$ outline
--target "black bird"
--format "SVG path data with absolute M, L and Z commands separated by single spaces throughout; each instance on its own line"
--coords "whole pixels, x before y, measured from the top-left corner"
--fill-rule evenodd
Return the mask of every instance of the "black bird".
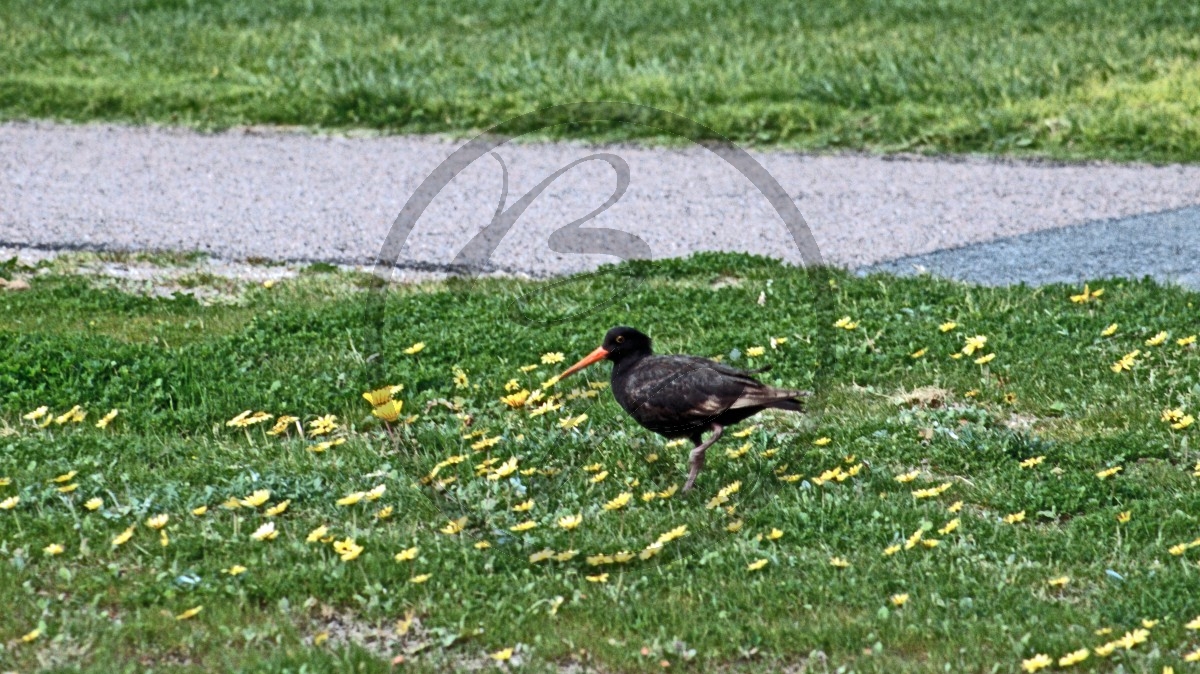
M 611 386 L 615 399 L 639 424 L 651 431 L 669 438 L 689 438 L 695 446 L 690 455 L 689 474 L 683 491 L 690 490 L 705 462 L 705 451 L 722 437 L 724 428 L 742 421 L 767 408 L 803 412 L 801 398 L 810 395 L 807 391 L 774 388 L 757 381 L 751 376 L 769 370 L 770 366 L 754 370 L 741 370 L 704 358 L 685 355 L 653 355 L 650 337 L 633 328 L 618 326 L 606 332 L 603 344 L 560 375 L 561 379 L 601 360 L 612 360 Z M 702 441 L 702 433 L 713 432 L 707 441 Z

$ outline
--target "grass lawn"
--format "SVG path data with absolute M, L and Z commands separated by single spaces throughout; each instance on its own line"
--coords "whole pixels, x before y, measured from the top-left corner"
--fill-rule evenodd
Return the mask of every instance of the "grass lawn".
M 846 148 L 876 151 L 975 152 L 1059 157 L 1200 161 L 1200 3 L 1153 0 L 963 0 L 880 0 L 869 2 L 786 3 L 757 0 L 546 2 L 451 0 L 436 3 L 286 0 L 80 0 L 0 0 L 0 118 L 100 119 L 219 127 L 250 123 L 381 129 L 393 132 L 470 132 L 555 104 L 602 100 L 633 102 L 684 114 L 739 142 L 816 150 Z M 613 126 L 564 124 L 543 135 L 624 140 L 663 132 L 630 124 Z
M 1193 671 L 1184 658 L 1200 649 L 1200 565 L 1200 484 L 1195 425 L 1163 421 L 1163 409 L 1200 410 L 1195 294 L 1146 282 L 1107 281 L 1099 298 L 1076 304 L 1068 287 L 989 289 L 927 279 L 858 278 L 735 255 L 702 255 L 687 260 L 631 265 L 551 284 L 498 279 L 378 289 L 373 278 L 344 272 L 305 274 L 267 289 L 253 284 L 208 307 L 188 297 L 149 299 L 67 274 L 33 275 L 31 291 L 0 293 L 0 569 L 0 671 L 388 671 L 397 655 L 418 671 L 500 665 L 493 653 L 526 670 L 694 671 L 1016 672 L 1024 660 L 1085 650 L 1085 671 Z M 764 415 L 715 447 L 693 493 L 680 493 L 687 451 L 638 428 L 612 401 L 603 364 L 514 409 L 500 398 L 539 385 L 595 345 L 609 326 L 624 323 L 648 329 L 660 351 L 706 354 L 742 365 L 774 365 L 768 379 L 817 391 L 807 415 Z M 361 393 L 399 384 L 400 418 L 387 429 Z M 274 436 L 275 418 L 241 427 L 227 423 L 245 410 L 299 417 Z M 333 414 L 337 427 L 318 436 L 312 423 Z M 987 336 L 984 347 L 962 356 L 967 337 Z M 120 412 L 104 429 L 94 425 L 112 408 Z M 1127 371 L 1111 367 L 1135 349 Z M 599 310 L 558 321 L 598 302 Z

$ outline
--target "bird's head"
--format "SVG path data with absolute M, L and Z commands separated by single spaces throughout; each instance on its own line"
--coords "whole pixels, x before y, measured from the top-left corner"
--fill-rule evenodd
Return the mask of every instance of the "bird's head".
M 611 329 L 607 332 L 601 346 L 596 349 L 562 373 L 559 378 L 564 378 L 595 363 L 606 359 L 616 363 L 630 356 L 637 355 L 645 355 L 651 353 L 651 339 L 643 333 L 631 327 L 619 326 Z

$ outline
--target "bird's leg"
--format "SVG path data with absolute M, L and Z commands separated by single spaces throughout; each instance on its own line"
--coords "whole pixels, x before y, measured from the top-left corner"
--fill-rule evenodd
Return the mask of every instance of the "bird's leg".
M 689 491 L 694 485 L 695 480 L 705 464 L 705 451 L 721 438 L 723 431 L 723 426 L 713 422 L 711 429 L 713 433 L 708 440 L 697 444 L 695 448 L 690 452 L 689 463 L 690 468 L 688 478 L 683 488 L 683 491 Z

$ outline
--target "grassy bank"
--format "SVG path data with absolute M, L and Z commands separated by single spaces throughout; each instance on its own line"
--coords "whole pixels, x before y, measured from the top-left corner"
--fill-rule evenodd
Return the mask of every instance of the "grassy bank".
M 976 152 L 1060 157 L 1195 161 L 1200 157 L 1200 8 L 1194 4 L 1135 0 L 1030 2 L 903 0 L 863 3 L 678 2 L 528 3 L 499 0 L 410 3 L 345 0 L 316 4 L 299 0 L 194 3 L 158 0 L 59 2 L 0 1 L 0 117 L 149 122 L 217 127 L 250 123 L 380 129 L 392 132 L 471 132 L 555 104 L 603 100 L 632 102 L 683 114 L 738 142 L 818 150 L 846 148 L 879 151 Z M 631 124 L 581 124 L 564 122 L 543 135 L 607 139 L 650 137 L 664 131 Z M 533 118 L 521 130 L 534 130 L 547 120 Z
M 1023 660 L 1087 650 L 1084 671 L 1184 671 L 1200 639 L 1186 624 L 1198 616 L 1200 499 L 1194 427 L 1162 421 L 1164 408 L 1200 409 L 1196 344 L 1176 341 L 1197 332 L 1194 294 L 1145 282 L 1105 281 L 1101 297 L 1075 304 L 1070 287 L 984 289 L 921 278 L 888 280 L 799 270 L 745 257 L 708 255 L 633 267 L 555 285 L 498 280 L 379 289 L 367 278 L 344 274 L 307 274 L 267 288 L 247 285 L 215 305 L 139 297 L 71 275 L 32 275 L 32 290 L 1 293 L 0 486 L 0 524 L 0 668 L 132 672 L 168 666 L 179 671 L 388 671 L 397 656 L 416 669 L 491 666 L 508 653 L 531 672 L 584 665 L 606 671 L 777 670 L 788 665 L 857 672 L 1020 671 Z M 607 367 L 545 389 L 546 399 L 511 408 L 501 397 L 532 390 L 597 344 L 605 329 L 619 322 L 647 329 L 661 351 L 718 355 L 739 365 L 774 365 L 770 379 L 817 391 L 807 415 L 767 415 L 716 446 L 694 492 L 679 494 L 687 453 L 634 426 L 603 387 Z M 361 393 L 401 383 L 399 419 L 385 428 Z M 277 417 L 243 427 L 226 423 L 247 409 Z M 336 429 L 315 436 L 312 421 L 335 414 Z M 284 414 L 300 418 L 275 436 L 267 433 Z M 88 414 L 81 422 L 55 419 L 77 405 Z M 977 335 L 987 343 L 967 356 L 962 347 Z M 1136 348 L 1129 371 L 1111 366 Z M 94 426 L 111 408 L 120 412 L 104 429 Z M 561 317 L 599 303 L 604 306 L 565 322 Z M 253 538 L 273 523 L 277 538 Z

